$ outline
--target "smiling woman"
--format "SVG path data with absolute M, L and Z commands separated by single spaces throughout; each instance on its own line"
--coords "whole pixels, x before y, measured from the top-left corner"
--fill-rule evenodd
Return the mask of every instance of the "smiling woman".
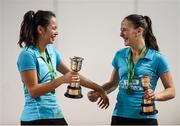
M 21 75 L 23 81 L 24 87 L 25 99 L 26 99 L 24 108 L 21 117 L 21 125 L 25 125 L 38 124 L 40 125 L 45 124 L 49 125 L 58 124 L 67 125 L 60 108 L 57 103 L 55 95 L 55 89 L 63 83 L 66 83 L 74 81 L 73 78 L 78 78 L 78 74 L 70 72 L 62 62 L 60 55 L 55 49 L 55 48 L 48 44 L 53 44 L 55 38 L 57 34 L 58 36 L 56 18 L 54 12 L 40 10 L 35 13 L 34 11 L 29 11 L 24 15 L 24 19 L 21 25 L 20 38 L 18 43 L 20 47 L 24 46 L 21 44 L 25 44 L 25 48 L 23 50 L 20 54 L 17 63 L 18 69 Z M 55 79 L 56 75 L 56 68 L 63 68 L 64 71 L 60 71 L 66 75 Z
M 166 101 L 171 99 L 175 97 L 175 90 L 173 81 L 168 63 L 166 59 L 159 51 L 159 47 L 157 43 L 156 39 L 152 31 L 152 25 L 150 17 L 136 14 L 131 14 L 124 18 L 121 24 L 121 28 L 120 35 L 124 40 L 124 45 L 129 47 L 118 50 L 114 56 L 112 63 L 113 69 L 111 75 L 110 80 L 102 86 L 109 94 L 113 91 L 119 86 L 118 90 L 117 101 L 112 116 L 111 125 L 149 125 L 153 126 L 158 125 L 157 115 L 157 111 L 154 106 L 154 101 Z M 88 99 L 94 102 L 97 101 L 99 96 L 97 92 L 90 91 L 88 94 Z M 155 92 L 156 87 L 157 85 L 158 79 L 161 79 L 164 89 L 159 92 Z
M 61 110 L 57 102 L 55 93 L 55 89 L 64 83 L 82 82 L 83 86 L 93 89 L 101 94 L 102 100 L 102 105 L 108 108 L 109 103 L 108 99 L 103 88 L 91 81 L 87 79 L 81 75 L 81 76 L 76 72 L 70 71 L 67 67 L 63 62 L 59 53 L 51 44 L 53 44 L 55 40 L 56 35 L 58 35 L 56 18 L 54 12 L 40 10 L 35 13 L 34 11 L 28 11 L 24 16 L 23 22 L 22 22 L 21 26 L 19 42 L 18 43 L 20 47 L 23 47 L 23 43 L 25 46 L 20 54 L 17 62 L 17 66 L 21 76 L 24 89 L 25 101 L 25 105 L 21 117 L 21 125 L 67 125 Z M 56 73 L 58 71 L 64 75 L 56 78 Z

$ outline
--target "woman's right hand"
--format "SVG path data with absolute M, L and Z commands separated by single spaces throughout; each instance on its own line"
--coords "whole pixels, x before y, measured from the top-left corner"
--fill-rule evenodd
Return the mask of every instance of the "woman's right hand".
M 88 99 L 92 102 L 95 102 L 99 99 L 100 95 L 98 92 L 94 91 L 89 91 L 87 95 Z
M 88 95 L 88 99 L 92 102 L 94 102 L 98 101 L 98 103 L 97 103 L 100 108 L 103 109 L 103 108 L 107 109 L 109 105 L 109 100 L 106 93 L 105 92 L 100 94 L 99 92 L 95 91 L 90 91 L 89 93 L 88 91 L 87 97 Z
M 63 82 L 66 83 L 79 82 L 80 80 L 79 76 L 77 72 L 69 71 L 71 72 L 69 72 L 65 74 L 64 74 L 63 78 Z

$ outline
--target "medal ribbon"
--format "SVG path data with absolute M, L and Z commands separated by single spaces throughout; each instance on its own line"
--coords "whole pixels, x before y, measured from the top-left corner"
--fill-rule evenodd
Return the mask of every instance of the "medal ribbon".
M 50 63 L 48 63 L 46 56 L 42 54 L 42 52 L 40 50 L 39 48 L 39 50 L 41 57 L 46 64 L 50 73 L 51 79 L 52 80 L 56 79 L 55 78 L 55 74 L 51 60 L 50 59 Z M 49 55 L 48 58 L 50 58 Z M 48 54 L 47 53 L 47 55 L 48 55 Z
M 133 65 L 132 70 L 131 72 L 131 60 L 132 62 L 131 57 L 132 53 L 130 50 L 128 57 L 128 84 L 129 86 L 132 82 L 134 78 L 135 68 L 137 64 L 140 59 L 141 58 L 142 58 L 147 48 L 145 47 L 147 46 L 144 46 L 141 51 L 140 56 L 136 63 Z

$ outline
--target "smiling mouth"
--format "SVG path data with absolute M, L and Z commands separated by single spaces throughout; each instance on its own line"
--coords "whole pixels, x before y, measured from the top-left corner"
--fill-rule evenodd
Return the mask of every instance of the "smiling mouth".
M 54 42 L 56 35 L 52 35 L 51 37 L 53 40 Z
M 127 41 L 128 39 L 129 38 L 124 38 L 124 41 Z

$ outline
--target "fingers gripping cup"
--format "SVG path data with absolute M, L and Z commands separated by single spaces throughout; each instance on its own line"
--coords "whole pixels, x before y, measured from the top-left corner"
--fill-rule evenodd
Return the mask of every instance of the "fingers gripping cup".
M 142 105 L 141 103 L 142 109 L 140 113 L 142 115 L 152 115 L 158 113 L 158 112 L 155 107 L 154 100 L 149 100 L 145 98 L 144 97 L 143 95 L 142 100 Z M 149 76 L 141 76 L 140 78 L 144 92 L 148 90 L 150 86 L 150 81 L 151 77 Z
M 81 92 L 81 89 L 80 82 L 73 82 L 68 85 L 66 93 L 64 95 L 69 98 L 73 98 L 77 99 L 78 98 L 82 98 L 83 96 Z M 75 72 L 79 72 L 81 70 L 82 62 L 84 59 L 81 57 L 72 57 L 74 58 L 70 58 L 71 62 L 71 70 Z

